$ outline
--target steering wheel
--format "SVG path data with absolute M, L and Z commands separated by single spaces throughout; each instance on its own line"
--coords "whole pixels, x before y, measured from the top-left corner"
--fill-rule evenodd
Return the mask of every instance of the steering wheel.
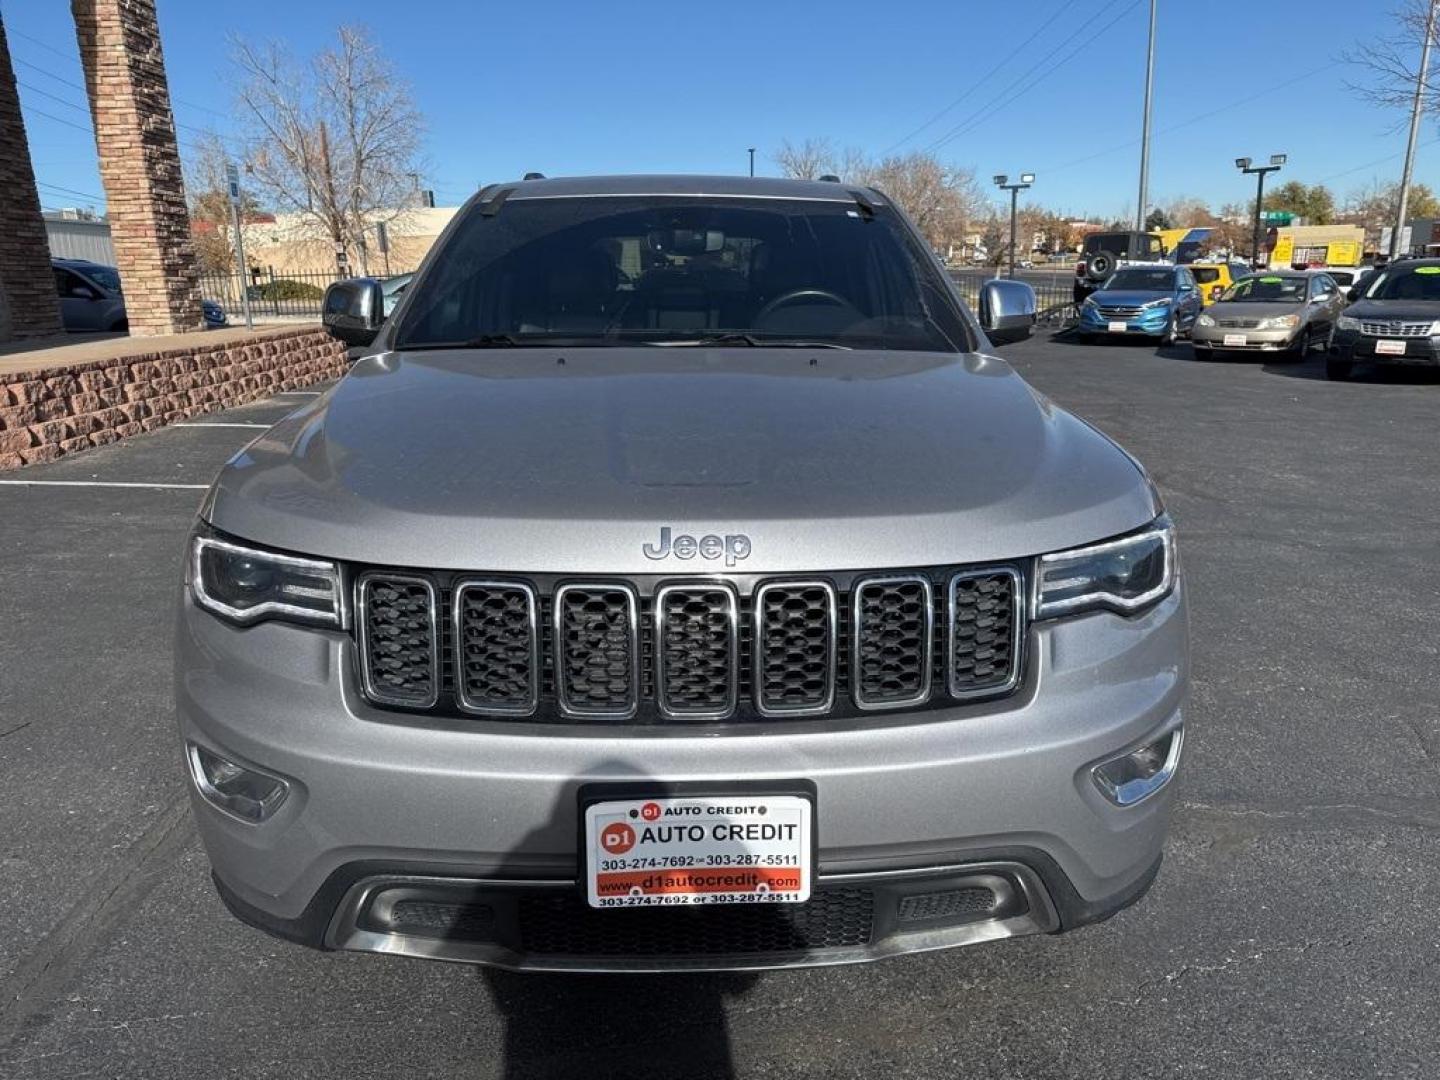
M 853 308 L 852 304 L 841 296 L 827 290 L 816 288 L 798 288 L 782 294 L 769 301 L 756 315 L 753 321 L 758 324 L 779 309 L 801 301 L 811 301 L 818 300 L 836 307 Z

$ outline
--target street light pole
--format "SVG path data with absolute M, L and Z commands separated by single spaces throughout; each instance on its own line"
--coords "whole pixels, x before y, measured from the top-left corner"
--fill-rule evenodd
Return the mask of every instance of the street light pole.
M 1399 194 L 1396 219 L 1392 232 L 1389 255 L 1392 260 L 1400 254 L 1401 239 L 1408 211 L 1409 191 L 1412 179 L 1414 159 L 1421 117 L 1424 109 L 1424 98 L 1436 13 L 1436 0 L 1429 0 L 1424 39 L 1412 107 L 1406 151 Z
M 753 178 L 755 174 L 754 165 L 754 157 L 756 148 L 752 147 L 748 148 L 749 162 L 749 176 Z
M 1252 165 L 1252 158 L 1237 158 L 1234 163 L 1244 174 L 1255 174 L 1257 178 L 1257 191 L 1253 219 L 1252 246 L 1252 266 L 1257 266 L 1259 261 L 1261 220 L 1264 180 L 1267 173 L 1278 171 L 1286 163 L 1287 154 L 1273 154 L 1270 158 L 1270 165 Z
M 1152 100 L 1157 10 L 1157 0 L 1150 0 L 1149 32 L 1143 117 L 1139 185 L 1135 230 L 1140 233 L 1145 231 L 1146 208 L 1148 200 L 1148 178 L 1151 135 Z
M 1014 278 L 1016 270 L 1018 195 L 1020 190 L 1028 189 L 1035 181 L 1035 174 L 1025 173 L 1020 175 L 1020 181 L 1012 185 L 1007 174 L 994 175 L 994 181 L 999 188 L 1010 192 L 1011 199 L 1009 262 L 1009 277 Z

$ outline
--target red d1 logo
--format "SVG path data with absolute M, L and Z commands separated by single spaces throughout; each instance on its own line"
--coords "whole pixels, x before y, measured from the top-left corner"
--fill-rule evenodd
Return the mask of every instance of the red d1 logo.
M 640 812 L 643 819 L 648 822 L 657 820 L 661 814 L 661 808 L 656 802 L 647 802 L 641 808 Z
M 600 847 L 608 854 L 623 854 L 631 849 L 637 840 L 633 829 L 629 825 L 622 822 L 611 822 L 600 833 Z

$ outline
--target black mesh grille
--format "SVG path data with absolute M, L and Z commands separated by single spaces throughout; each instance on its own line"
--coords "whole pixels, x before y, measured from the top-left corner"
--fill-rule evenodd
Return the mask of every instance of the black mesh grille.
M 628 713 L 637 704 L 635 634 L 632 596 L 621 588 L 598 586 L 566 586 L 559 595 L 557 660 L 560 670 L 559 694 L 563 706 L 578 712 Z
M 1013 571 L 997 571 L 992 573 L 959 577 L 952 584 L 951 616 L 952 621 L 950 691 L 957 696 L 986 692 L 1008 685 L 1016 671 L 1019 636 L 1016 607 L 1019 584 Z
M 929 694 L 931 603 L 928 582 L 917 578 L 865 582 L 861 585 L 857 596 L 853 646 L 855 657 L 852 673 L 857 701 L 867 704 L 898 703 L 922 699 Z
M 486 905 L 446 903 L 414 900 L 396 902 L 390 916 L 389 927 L 398 932 L 440 937 L 484 937 L 493 928 L 495 921 L 493 909 Z
M 524 587 L 500 583 L 466 583 L 457 592 L 459 665 L 457 689 L 466 708 L 504 712 L 529 712 L 537 704 L 539 659 L 533 594 Z
M 835 634 L 838 628 L 832 625 L 833 592 L 821 583 L 772 585 L 764 589 L 757 604 L 756 665 L 755 696 L 761 708 L 771 712 L 816 710 L 825 707 L 832 694 L 834 681 Z
M 554 956 L 671 957 L 783 953 L 869 944 L 873 935 L 874 897 L 869 889 L 834 889 L 816 891 L 808 902 L 796 905 L 729 905 L 592 910 L 578 895 L 530 896 L 520 900 L 519 919 L 522 952 Z
M 734 706 L 737 653 L 736 601 L 732 592 L 716 586 L 670 587 L 661 592 L 658 603 L 661 687 L 662 704 L 670 711 L 684 713 L 726 713 Z
M 371 697 L 388 703 L 424 707 L 434 702 L 438 687 L 436 627 L 432 619 L 433 595 L 429 583 L 415 579 L 374 575 L 366 579 L 362 588 L 363 608 L 362 632 L 364 637 L 367 688 Z
M 991 889 L 980 887 L 968 887 L 957 889 L 906 896 L 899 902 L 897 915 L 899 922 L 912 922 L 936 919 L 954 919 L 961 916 L 990 914 L 996 903 L 996 895 Z

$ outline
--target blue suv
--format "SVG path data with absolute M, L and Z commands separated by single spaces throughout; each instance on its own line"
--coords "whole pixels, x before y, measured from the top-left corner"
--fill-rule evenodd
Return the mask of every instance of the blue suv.
M 1097 335 L 1144 335 L 1172 343 L 1190 330 L 1202 309 L 1201 293 L 1189 269 L 1183 266 L 1161 265 L 1126 266 L 1112 275 L 1100 289 L 1090 295 L 1081 305 L 1078 331 L 1082 341 L 1092 341 Z

